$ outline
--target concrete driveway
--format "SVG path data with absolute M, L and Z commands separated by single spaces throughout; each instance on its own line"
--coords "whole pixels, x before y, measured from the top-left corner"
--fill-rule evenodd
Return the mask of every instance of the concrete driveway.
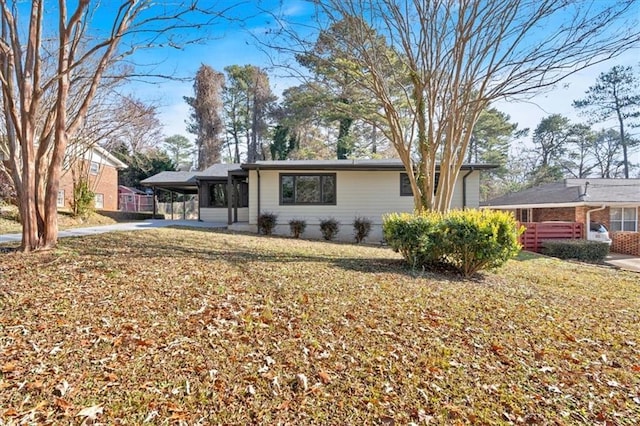
M 125 231 L 133 231 L 151 229 L 173 226 L 176 226 L 218 229 L 227 227 L 226 223 L 211 222 L 207 222 L 192 220 L 144 220 L 146 221 L 129 222 L 98 226 L 70 229 L 59 231 L 59 238 L 86 236 L 110 232 Z M 4 243 L 21 241 L 21 234 L 5 234 L 0 236 L 0 244 Z
M 622 269 L 636 272 L 640 272 L 640 257 L 629 255 L 624 254 L 610 253 L 605 260 L 605 263 L 618 268 Z

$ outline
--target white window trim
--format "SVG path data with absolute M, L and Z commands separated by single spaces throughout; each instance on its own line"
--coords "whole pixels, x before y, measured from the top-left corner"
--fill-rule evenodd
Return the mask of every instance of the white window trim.
M 64 207 L 65 203 L 65 193 L 64 189 L 59 189 L 57 198 L 56 202 L 56 206 L 59 207 Z
M 103 209 L 104 207 L 104 194 L 100 193 L 95 193 L 94 196 L 94 205 L 96 209 Z M 100 200 L 100 202 L 97 201 Z
M 91 175 L 96 175 L 99 173 L 100 169 L 100 164 L 99 162 L 91 161 L 90 164 L 90 170 L 89 170 Z M 95 170 L 94 168 L 95 165 Z
M 638 232 L 638 208 L 633 206 L 626 207 L 611 207 L 609 217 L 609 228 L 614 232 Z M 625 210 L 634 210 L 635 214 L 634 229 L 632 230 L 626 230 L 624 224 L 629 223 L 632 221 L 624 219 L 625 214 Z M 620 217 L 622 218 L 619 220 L 613 220 L 611 216 L 611 211 L 615 209 L 619 209 L 621 214 Z M 620 224 L 620 230 L 613 230 L 613 222 Z

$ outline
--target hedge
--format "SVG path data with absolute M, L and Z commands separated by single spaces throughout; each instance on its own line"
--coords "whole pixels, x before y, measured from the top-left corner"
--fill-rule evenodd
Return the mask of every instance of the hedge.
M 607 243 L 595 241 L 576 239 L 560 239 L 556 240 L 546 240 L 542 242 L 542 246 L 541 253 L 546 255 L 563 259 L 574 259 L 589 262 L 601 262 L 605 259 L 609 252 L 610 247 Z

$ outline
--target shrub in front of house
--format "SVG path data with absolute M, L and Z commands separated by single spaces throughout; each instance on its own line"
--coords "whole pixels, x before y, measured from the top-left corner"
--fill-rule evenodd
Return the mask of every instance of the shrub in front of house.
M 265 235 L 271 235 L 277 223 L 277 215 L 273 213 L 266 212 L 261 214 L 258 218 L 258 222 L 257 223 L 259 232 Z
M 439 230 L 441 234 L 442 248 L 446 255 L 446 261 L 454 266 L 466 277 L 470 276 L 481 270 L 498 268 L 517 255 L 520 251 L 519 236 L 522 231 L 511 214 L 499 211 L 469 209 L 471 210 L 455 210 L 444 215 L 440 223 Z
M 75 182 L 74 181 L 73 190 L 73 197 L 70 201 L 72 212 L 72 216 L 75 218 L 79 218 L 85 220 L 88 218 L 95 209 L 94 204 L 95 194 L 89 187 L 88 179 L 82 178 Z
M 467 278 L 481 270 L 498 268 L 516 255 L 520 250 L 518 238 L 522 231 L 510 214 L 491 210 L 465 210 L 463 211 L 454 211 L 444 214 L 429 212 L 420 215 L 404 214 L 392 214 L 384 216 L 383 225 L 383 232 L 386 240 L 393 249 L 399 252 L 412 267 L 432 267 L 438 264 L 452 265 Z
M 427 267 L 443 261 L 443 254 L 440 249 L 440 235 L 438 231 L 438 226 L 443 215 L 435 212 L 428 212 L 419 215 L 404 213 L 392 213 L 383 217 L 383 231 L 384 239 L 394 251 L 399 252 L 411 267 Z
M 601 262 L 605 259 L 609 252 L 610 247 L 608 243 L 578 239 L 559 239 L 557 240 L 547 240 L 543 241 L 542 246 L 541 253 L 546 255 L 563 259 L 573 259 L 588 262 Z
M 306 228 L 306 221 L 297 219 L 293 219 L 289 221 L 290 230 L 291 234 L 294 238 L 299 238 L 304 232 Z
M 330 241 L 334 239 L 337 235 L 339 231 L 339 227 L 340 227 L 339 223 L 336 219 L 332 218 L 328 218 L 320 220 L 320 228 L 322 235 L 325 240 Z
M 353 222 L 355 242 L 360 243 L 369 235 L 372 225 L 371 220 L 365 217 L 356 217 Z

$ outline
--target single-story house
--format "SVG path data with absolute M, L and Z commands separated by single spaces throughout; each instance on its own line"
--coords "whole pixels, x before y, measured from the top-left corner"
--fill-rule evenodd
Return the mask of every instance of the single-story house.
M 483 208 L 506 210 L 513 212 L 517 220 L 524 222 L 566 221 L 583 223 L 586 230 L 591 222 L 600 222 L 608 228 L 612 242 L 611 251 L 619 253 L 640 255 L 640 236 L 638 225 L 638 208 L 640 204 L 640 179 L 604 179 L 598 178 L 576 179 L 572 178 L 559 182 L 545 184 L 502 196 L 482 203 Z
M 183 194 L 199 194 L 199 220 L 228 223 L 229 229 L 257 232 L 257 219 L 263 212 L 277 215 L 276 234 L 289 235 L 289 221 L 293 219 L 306 220 L 307 228 L 304 235 L 314 238 L 320 237 L 319 223 L 322 219 L 335 218 L 342 226 L 337 239 L 349 240 L 353 238 L 352 223 L 356 217 L 366 217 L 373 223 L 369 241 L 382 240 L 381 224 L 383 215 L 392 212 L 411 212 L 414 208 L 412 193 L 408 178 L 400 160 L 302 160 L 262 161 L 240 164 L 216 164 L 200 172 L 163 172 L 142 181 L 142 185 L 151 187 L 154 191 L 165 190 Z M 455 187 L 451 208 L 477 208 L 479 204 L 479 191 L 480 171 L 495 168 L 491 165 L 470 164 L 463 166 Z M 228 196 L 228 188 L 232 189 L 232 197 Z

